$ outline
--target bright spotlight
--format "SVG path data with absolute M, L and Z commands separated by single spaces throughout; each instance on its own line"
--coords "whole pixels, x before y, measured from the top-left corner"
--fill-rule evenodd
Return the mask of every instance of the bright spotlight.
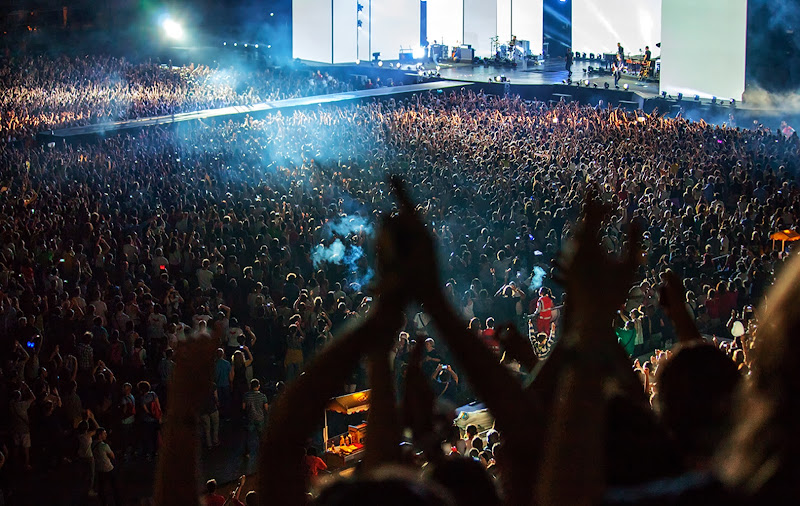
M 161 25 L 164 32 L 167 37 L 176 40 L 180 40 L 184 38 L 184 31 L 182 27 L 179 23 L 174 20 L 170 18 L 166 18 L 162 21 Z
M 438 64 L 436 67 L 437 72 L 441 70 L 441 68 Z
M 379 68 L 380 67 L 383 67 L 384 62 L 381 59 L 378 63 Z
M 360 65 L 361 61 L 360 59 L 357 59 L 355 63 L 357 64 L 355 65 Z
M 414 59 L 421 59 L 425 57 L 425 49 L 421 47 L 417 47 L 413 48 L 412 55 Z
M 257 49 L 260 47 L 258 46 L 260 45 L 256 44 L 253 46 Z
M 623 87 L 626 91 L 629 90 L 629 84 L 625 83 Z
M 270 17 L 274 17 L 274 12 L 271 12 L 270 15 Z

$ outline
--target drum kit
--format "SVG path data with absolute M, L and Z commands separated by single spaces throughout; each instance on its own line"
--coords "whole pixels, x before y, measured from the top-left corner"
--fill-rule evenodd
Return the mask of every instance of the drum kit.
M 494 56 L 490 59 L 492 64 L 499 65 L 513 65 L 518 63 L 528 56 L 527 53 L 530 51 L 524 46 L 528 43 L 525 41 L 518 41 L 517 36 L 513 35 L 510 41 L 505 42 L 501 42 L 499 36 L 495 36 L 490 39 L 491 43 L 491 52 Z

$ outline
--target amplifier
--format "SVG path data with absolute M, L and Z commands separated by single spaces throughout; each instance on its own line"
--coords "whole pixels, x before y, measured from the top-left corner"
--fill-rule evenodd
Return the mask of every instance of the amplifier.
M 472 61 L 474 57 L 474 50 L 469 46 L 462 46 L 457 49 L 456 55 L 456 59 L 462 62 L 467 61 Z

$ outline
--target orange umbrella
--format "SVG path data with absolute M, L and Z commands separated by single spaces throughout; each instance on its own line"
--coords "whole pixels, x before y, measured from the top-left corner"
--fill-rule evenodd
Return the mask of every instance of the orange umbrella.
M 770 235 L 770 238 L 773 242 L 773 250 L 775 241 L 782 241 L 782 250 L 786 249 L 785 248 L 785 243 L 800 240 L 800 233 L 792 230 L 783 230 L 774 233 Z

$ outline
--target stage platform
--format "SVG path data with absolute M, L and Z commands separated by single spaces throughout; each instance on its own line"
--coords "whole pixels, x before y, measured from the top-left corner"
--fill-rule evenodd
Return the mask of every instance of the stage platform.
M 40 132 L 38 138 L 46 142 L 107 135 L 154 126 L 165 125 L 198 120 L 217 118 L 230 118 L 247 115 L 255 115 L 315 106 L 391 96 L 397 96 L 416 93 L 468 87 L 465 82 L 440 80 L 422 83 L 371 89 L 266 102 L 247 106 L 235 106 L 204 110 L 163 116 L 149 117 L 117 122 L 95 124 Z
M 569 77 L 563 60 L 549 60 L 536 65 L 529 65 L 527 69 L 518 68 L 508 68 L 467 64 L 440 64 L 439 73 L 443 79 L 477 83 L 485 83 L 497 76 L 504 76 L 515 85 L 552 85 L 563 84 Z M 605 82 L 614 90 L 614 80 L 612 75 L 601 75 L 596 72 L 588 73 L 589 66 L 597 69 L 600 64 L 596 62 L 575 62 L 572 67 L 572 81 L 576 82 L 588 79 L 592 88 L 597 84 L 599 88 L 605 89 Z M 630 90 L 645 98 L 651 98 L 659 95 L 659 86 L 657 82 L 648 82 L 640 81 L 634 76 L 624 75 L 619 83 L 620 89 L 627 83 Z M 425 69 L 435 68 L 435 65 L 428 64 Z

